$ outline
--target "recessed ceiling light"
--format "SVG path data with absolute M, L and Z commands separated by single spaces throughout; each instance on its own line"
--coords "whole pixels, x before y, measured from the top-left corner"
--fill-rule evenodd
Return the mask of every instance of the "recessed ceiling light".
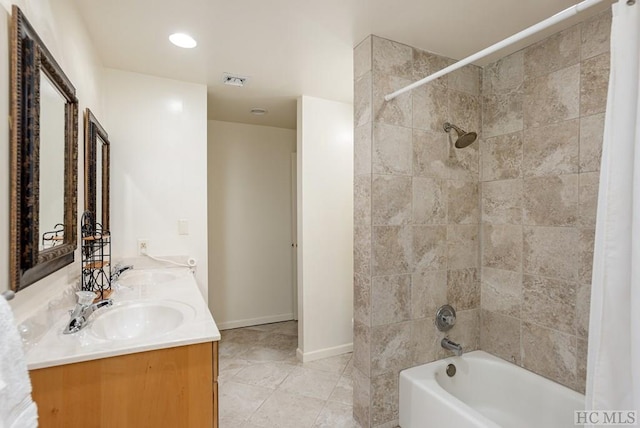
M 253 108 L 250 110 L 251 114 L 260 116 L 268 113 L 268 110 L 267 110 L 263 108 Z
M 169 36 L 169 40 L 175 45 L 182 48 L 193 48 L 197 46 L 197 42 L 190 36 L 184 33 L 174 33 Z

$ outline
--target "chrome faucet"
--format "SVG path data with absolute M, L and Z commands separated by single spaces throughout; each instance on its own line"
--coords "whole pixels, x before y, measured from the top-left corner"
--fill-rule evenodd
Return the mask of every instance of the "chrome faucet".
M 112 299 L 107 299 L 92 303 L 95 297 L 95 293 L 88 291 L 81 291 L 76 293 L 78 296 L 78 301 L 74 309 L 70 313 L 71 318 L 63 333 L 68 334 L 76 333 L 85 326 L 90 315 L 96 310 L 104 307 L 108 307 L 113 305 Z
M 460 356 L 463 354 L 463 350 L 461 345 L 457 343 L 452 341 L 446 337 L 441 340 L 441 345 L 444 349 L 451 350 L 455 352 L 456 356 Z
M 133 265 L 124 265 L 119 263 L 114 266 L 110 279 L 112 283 L 113 282 L 117 280 L 122 273 L 128 270 L 133 269 Z

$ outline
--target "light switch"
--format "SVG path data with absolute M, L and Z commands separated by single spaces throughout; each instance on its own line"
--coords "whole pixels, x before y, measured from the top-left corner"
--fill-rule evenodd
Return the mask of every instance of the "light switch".
M 189 235 L 188 222 L 188 220 L 186 219 L 180 219 L 178 222 L 178 231 L 179 235 Z

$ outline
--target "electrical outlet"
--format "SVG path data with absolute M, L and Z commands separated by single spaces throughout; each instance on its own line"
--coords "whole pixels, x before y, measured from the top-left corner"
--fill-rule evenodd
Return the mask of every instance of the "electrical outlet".
M 144 255 L 148 254 L 148 239 L 138 239 L 138 255 Z

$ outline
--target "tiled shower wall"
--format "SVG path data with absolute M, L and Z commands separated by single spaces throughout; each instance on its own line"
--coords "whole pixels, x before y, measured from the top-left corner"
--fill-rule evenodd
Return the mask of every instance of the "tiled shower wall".
M 355 49 L 355 267 L 354 356 L 355 376 L 354 415 L 363 426 L 396 426 L 398 417 L 398 378 L 400 370 L 434 360 L 450 354 L 439 347 L 439 341 L 444 335 L 436 331 L 433 321 L 437 307 L 450 302 L 458 311 L 458 322 L 448 335 L 469 350 L 478 349 L 480 332 L 479 173 L 479 146 L 477 142 L 465 150 L 454 150 L 442 128 L 446 120 L 477 131 L 481 124 L 480 106 L 481 68 L 471 66 L 385 103 L 384 95 L 448 65 L 450 60 L 372 35 Z
M 355 48 L 355 75 L 354 364 L 354 415 L 363 427 L 396 427 L 398 416 L 398 371 L 450 355 L 438 345 L 443 335 L 432 325 L 436 308 L 448 302 L 458 310 L 458 322 L 448 336 L 469 351 L 479 347 L 578 390 L 584 390 L 590 280 L 599 163 L 607 88 L 610 16 L 607 12 L 481 69 L 471 65 L 386 103 L 383 96 L 451 64 L 451 60 L 371 35 Z M 478 141 L 464 150 L 454 149 L 441 127 L 446 120 L 481 135 Z
M 606 12 L 485 67 L 483 79 L 483 141 L 481 145 L 481 252 L 482 256 L 481 295 L 481 349 L 485 350 L 579 391 L 584 391 L 585 384 L 590 285 L 600 161 L 609 69 L 610 12 Z

